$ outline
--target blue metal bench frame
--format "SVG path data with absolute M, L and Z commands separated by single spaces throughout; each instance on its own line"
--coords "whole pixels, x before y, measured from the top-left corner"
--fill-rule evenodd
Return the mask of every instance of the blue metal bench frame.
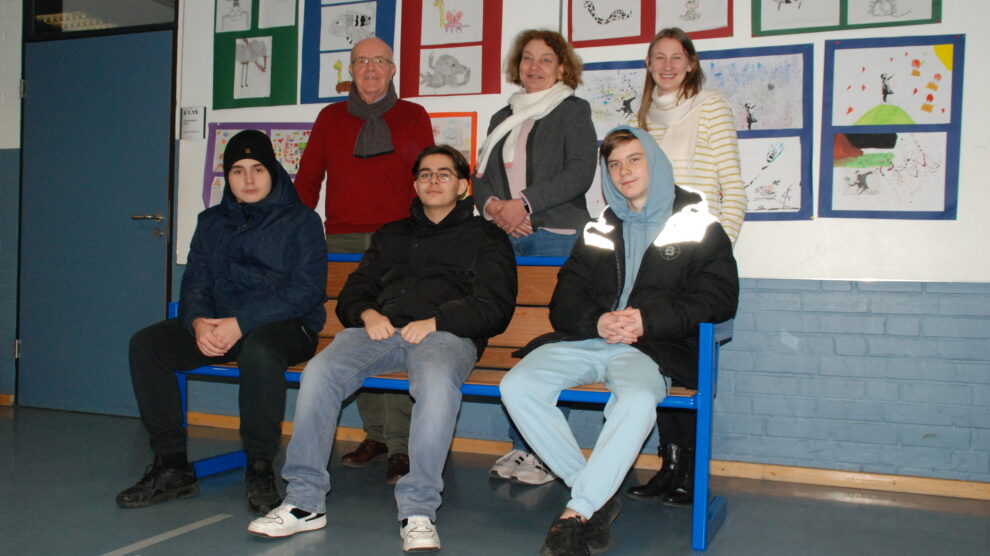
M 732 322 L 718 324 L 701 323 L 699 329 L 698 387 L 695 396 L 669 396 L 659 403 L 657 407 L 664 407 L 693 410 L 697 412 L 697 434 L 695 460 L 694 498 L 692 510 L 692 549 L 704 551 L 725 519 L 727 511 L 726 500 L 720 496 L 711 496 L 709 487 L 712 440 L 713 401 L 716 394 L 719 347 L 731 340 Z M 246 454 L 242 450 L 206 458 L 192 462 L 198 478 L 245 467 Z M 187 410 L 187 382 L 189 377 L 239 378 L 239 370 L 231 367 L 205 366 L 193 370 L 176 372 L 184 417 Z M 560 395 L 560 400 L 604 405 L 610 397 L 610 392 L 575 390 L 563 390 Z M 408 381 L 394 378 L 368 377 L 363 384 L 363 388 L 402 391 L 408 391 Z M 465 396 L 500 397 L 499 387 L 492 385 L 465 384 L 460 388 Z M 517 264 L 521 266 L 560 266 L 565 258 L 518 257 Z M 328 254 L 328 262 L 352 262 L 360 260 L 360 255 Z M 300 383 L 301 372 L 287 371 L 284 376 L 287 383 Z M 169 318 L 175 318 L 178 312 L 178 304 L 173 302 L 168 305 Z

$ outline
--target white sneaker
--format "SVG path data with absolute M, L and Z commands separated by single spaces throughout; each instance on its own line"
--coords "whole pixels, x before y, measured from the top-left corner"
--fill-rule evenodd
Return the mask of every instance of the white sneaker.
M 427 516 L 419 515 L 408 516 L 405 525 L 400 528 L 400 536 L 403 540 L 403 550 L 406 552 L 419 552 L 436 551 L 441 548 L 441 542 L 435 525 Z
M 327 523 L 326 514 L 312 514 L 290 504 L 283 503 L 264 516 L 253 520 L 248 527 L 248 532 L 257 535 L 267 537 L 285 537 L 297 533 L 324 528 Z
M 556 475 L 534 454 L 528 454 L 521 463 L 519 463 L 511 477 L 514 480 L 523 483 L 533 485 L 542 485 L 548 483 L 557 479 Z
M 511 479 L 517 468 L 525 459 L 529 454 L 521 450 L 514 449 L 509 452 L 498 459 L 493 465 L 490 470 L 490 476 L 506 479 Z

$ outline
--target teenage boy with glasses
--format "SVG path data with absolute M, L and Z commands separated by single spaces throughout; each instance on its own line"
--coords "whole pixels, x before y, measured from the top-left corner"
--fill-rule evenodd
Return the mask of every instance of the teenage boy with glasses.
M 409 442 L 410 470 L 394 487 L 404 551 L 438 550 L 441 544 L 434 522 L 441 502 L 442 472 L 450 447 L 461 399 L 460 390 L 490 338 L 505 330 L 513 313 L 518 282 L 513 252 L 505 233 L 473 212 L 473 200 L 467 196 L 469 166 L 461 153 L 448 145 L 425 148 L 413 169 L 413 185 L 417 194 L 407 218 L 383 226 L 374 234 L 358 268 L 350 275 L 340 293 L 336 313 L 347 328 L 338 334 L 332 344 L 310 361 L 304 370 L 283 477 L 289 482 L 284 504 L 250 524 L 247 531 L 260 536 L 281 537 L 326 527 L 326 498 L 331 486 L 327 465 L 341 403 L 359 388 L 366 377 L 385 372 L 407 370 L 413 405 Z

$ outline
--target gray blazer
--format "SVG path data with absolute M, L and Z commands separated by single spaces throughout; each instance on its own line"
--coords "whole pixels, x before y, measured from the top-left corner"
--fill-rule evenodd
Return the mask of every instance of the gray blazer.
M 586 207 L 585 194 L 593 182 L 597 163 L 597 140 L 588 101 L 572 96 L 564 100 L 547 116 L 535 121 L 527 142 L 526 187 L 523 191 L 532 211 L 530 217 L 534 229 L 542 227 L 580 230 L 590 218 Z M 483 214 L 485 204 L 490 197 L 506 200 L 511 197 L 502 154 L 504 137 L 492 151 L 483 177 L 474 177 L 472 184 L 474 200 L 479 211 Z M 488 133 L 513 113 L 508 105 L 494 114 L 489 125 Z

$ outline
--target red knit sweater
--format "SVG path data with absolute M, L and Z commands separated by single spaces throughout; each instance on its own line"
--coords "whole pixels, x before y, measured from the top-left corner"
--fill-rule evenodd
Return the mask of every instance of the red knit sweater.
M 431 121 L 422 106 L 399 99 L 396 104 L 383 116 L 390 130 L 394 149 L 392 153 L 366 158 L 354 157 L 355 140 L 365 121 L 348 113 L 346 101 L 329 105 L 321 111 L 314 125 L 295 180 L 295 187 L 303 203 L 311 208 L 316 208 L 324 176 L 327 181 L 325 212 L 325 233 L 332 234 L 373 232 L 385 223 L 407 217 L 414 193 L 412 168 L 419 153 L 426 147 L 434 144 Z

